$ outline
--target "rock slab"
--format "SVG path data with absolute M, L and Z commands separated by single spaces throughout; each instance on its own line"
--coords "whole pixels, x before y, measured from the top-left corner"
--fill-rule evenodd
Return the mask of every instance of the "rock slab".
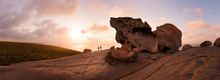
M 120 79 L 123 80 L 219 80 L 220 78 L 220 48 L 214 47 L 209 47 L 205 48 L 201 47 L 194 47 L 196 48 L 191 48 L 185 51 L 176 53 L 170 56 L 162 58 L 159 60 L 146 67 L 141 70 L 137 71 L 137 72 L 123 78 Z
M 179 52 L 172 54 L 156 53 L 158 54 L 146 54 L 148 53 L 140 54 L 136 63 L 119 63 L 112 65 L 107 64 L 103 59 L 106 54 L 107 50 L 103 51 L 95 52 L 90 53 L 92 54 L 82 54 L 61 58 L 49 60 L 34 61 L 26 62 L 15 64 L 8 66 L 0 66 L 0 80 L 220 80 L 220 47 L 205 47 L 207 48 L 199 47 L 194 47 L 185 51 Z

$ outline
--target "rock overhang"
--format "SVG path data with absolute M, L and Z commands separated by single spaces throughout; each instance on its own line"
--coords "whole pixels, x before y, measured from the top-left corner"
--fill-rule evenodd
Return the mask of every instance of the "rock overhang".
M 170 23 L 167 23 L 156 28 L 158 29 L 154 31 L 151 30 L 151 26 L 145 21 L 144 23 L 141 19 L 141 18 L 123 17 L 119 17 L 115 18 L 111 17 L 110 20 L 110 24 L 116 31 L 116 37 L 115 37 L 117 42 L 123 45 L 124 42 L 129 41 L 133 45 L 136 47 L 142 47 L 143 49 L 154 53 L 154 52 L 163 51 L 167 52 L 167 50 L 177 51 L 181 46 L 181 42 L 182 32 L 174 25 Z

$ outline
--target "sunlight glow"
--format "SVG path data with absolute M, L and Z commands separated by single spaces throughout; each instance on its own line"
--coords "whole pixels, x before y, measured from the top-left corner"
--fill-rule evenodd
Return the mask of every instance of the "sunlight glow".
M 72 39 L 81 41 L 82 40 L 87 40 L 87 38 L 85 37 L 86 36 L 81 33 L 81 29 L 79 28 L 72 28 L 69 33 L 70 38 Z
M 83 29 L 84 26 L 86 26 L 78 22 L 74 21 L 75 20 L 71 17 L 58 17 L 60 18 L 56 18 L 56 22 L 60 24 L 62 24 L 62 26 L 64 26 L 68 28 L 69 30 L 68 35 L 70 39 L 78 41 L 82 41 L 80 42 L 87 40 L 87 37 L 85 36 L 86 35 L 81 32 Z

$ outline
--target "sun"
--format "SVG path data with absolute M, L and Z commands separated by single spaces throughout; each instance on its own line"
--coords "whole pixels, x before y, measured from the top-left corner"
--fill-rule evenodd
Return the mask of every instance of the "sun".
M 82 33 L 80 28 L 71 28 L 69 34 L 70 38 L 76 40 L 86 40 L 87 39 L 83 33 Z
M 67 35 L 70 39 L 79 41 L 86 40 L 87 39 L 85 34 L 82 33 L 83 27 L 84 26 L 86 26 L 82 23 L 78 22 L 75 21 L 74 23 L 74 20 L 71 18 L 67 17 L 60 17 L 62 18 L 57 18 L 56 21 L 57 22 L 61 24 L 63 25 L 61 26 L 66 26 L 69 30 L 68 29 L 68 34 Z
M 81 38 L 82 35 L 80 29 L 78 29 L 74 28 L 70 30 L 69 34 L 70 38 L 76 39 Z

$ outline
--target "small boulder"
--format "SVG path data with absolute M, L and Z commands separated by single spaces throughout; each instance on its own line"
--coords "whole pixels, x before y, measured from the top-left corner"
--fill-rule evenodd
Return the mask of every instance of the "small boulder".
M 186 44 L 182 47 L 182 51 L 184 51 L 188 49 L 192 48 L 192 46 L 188 44 Z
M 216 39 L 214 43 L 215 48 L 216 47 L 220 47 L 220 37 Z
M 90 49 L 85 49 L 84 48 L 83 53 L 88 53 L 93 51 Z
M 212 43 L 211 41 L 205 41 L 201 43 L 200 46 L 201 47 L 209 47 L 213 44 Z

